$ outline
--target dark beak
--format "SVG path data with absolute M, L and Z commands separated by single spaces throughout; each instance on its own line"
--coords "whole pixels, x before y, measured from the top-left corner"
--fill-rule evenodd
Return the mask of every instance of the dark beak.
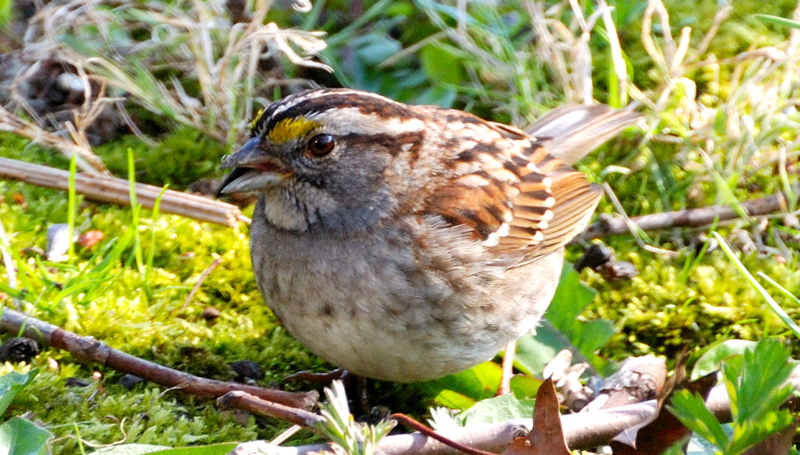
M 217 192 L 217 196 L 233 193 L 255 191 L 276 185 L 292 174 L 279 160 L 266 153 L 261 146 L 261 137 L 255 137 L 249 141 L 238 151 L 223 158 L 221 168 L 232 170 L 224 179 Z

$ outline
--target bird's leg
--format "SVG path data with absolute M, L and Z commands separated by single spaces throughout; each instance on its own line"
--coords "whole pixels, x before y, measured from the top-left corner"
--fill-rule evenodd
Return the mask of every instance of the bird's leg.
M 332 381 L 336 380 L 340 380 L 344 382 L 348 389 L 348 395 L 357 397 L 351 401 L 354 405 L 353 415 L 358 415 L 369 416 L 372 409 L 368 400 L 367 387 L 367 379 L 363 377 L 351 374 L 346 370 L 342 368 L 323 373 L 317 373 L 306 371 L 301 371 L 284 377 L 280 384 L 291 382 L 304 381 L 319 385 L 329 386 Z
M 496 393 L 497 396 L 506 394 L 510 392 L 510 381 L 513 374 L 513 364 L 516 345 L 516 340 L 507 343 L 504 353 L 502 365 L 502 373 L 500 385 Z
M 355 381 L 350 391 L 355 391 L 355 398 L 352 400 L 355 408 L 352 413 L 355 416 L 363 416 L 367 417 L 370 415 L 372 408 L 369 401 L 367 391 L 367 378 L 360 376 L 352 375 Z

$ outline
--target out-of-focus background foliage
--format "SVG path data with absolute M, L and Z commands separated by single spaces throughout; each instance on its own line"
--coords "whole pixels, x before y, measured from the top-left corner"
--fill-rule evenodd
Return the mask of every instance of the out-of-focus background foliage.
M 522 127 L 559 104 L 599 101 L 619 108 L 636 101 L 646 120 L 578 165 L 594 181 L 608 183 L 628 216 L 740 202 L 784 191 L 790 203 L 785 212 L 759 218 L 745 217 L 716 227 L 752 272 L 761 272 L 796 296 L 800 291 L 797 248 L 800 240 L 796 209 L 800 83 L 800 33 L 756 17 L 758 13 L 790 18 L 798 16 L 796 2 L 632 1 L 318 1 L 79 1 L 27 2 L 21 0 L 0 5 L 0 156 L 67 169 L 70 161 L 56 150 L 65 143 L 81 145 L 77 166 L 86 173 L 106 170 L 124 179 L 133 163 L 137 181 L 206 193 L 222 175 L 218 161 L 248 135 L 248 118 L 275 98 L 316 86 L 344 86 L 374 91 L 404 102 L 436 104 L 466 110 L 489 119 Z M 68 222 L 67 193 L 0 179 L 0 220 L 16 274 L 0 265 L 0 303 L 128 352 L 194 374 L 228 381 L 236 376 L 230 364 L 241 359 L 255 362 L 265 373 L 257 382 L 265 386 L 301 369 L 324 371 L 330 367 L 308 353 L 279 326 L 258 294 L 250 265 L 246 224 L 231 229 L 179 217 L 79 200 L 76 225 L 105 235 L 100 244 L 80 247 L 65 262 L 51 262 L 39 256 L 49 225 Z M 725 255 L 709 243 L 711 228 L 662 231 L 604 239 L 620 259 L 635 264 L 639 276 L 613 282 L 588 269 L 579 278 L 596 291 L 585 302 L 554 304 L 558 326 L 582 346 L 595 367 L 606 374 L 627 356 L 655 353 L 672 360 L 685 344 L 698 351 L 726 339 L 758 340 L 787 334 L 783 324 Z M 213 405 L 144 382 L 126 389 L 118 372 L 87 366 L 61 351 L 45 350 L 28 364 L 4 364 L 0 372 L 40 369 L 38 377 L 14 401 L 9 412 L 28 414 L 55 434 L 54 453 L 69 454 L 121 441 L 172 446 L 269 438 L 288 426 L 278 421 L 218 412 Z M 475 402 L 497 366 L 481 365 L 476 373 L 424 385 L 371 384 L 372 399 L 395 410 L 423 415 L 434 402 L 463 407 Z M 771 286 L 776 301 L 796 320 L 800 310 L 793 300 Z M 217 264 L 190 300 L 187 296 L 203 273 L 216 260 Z M 523 355 L 519 370 L 535 373 L 536 358 Z M 620 214 L 608 197 L 597 212 Z M 567 255 L 574 262 L 584 249 L 578 244 Z M 299 433 L 294 443 L 312 439 L 311 433 Z M 796 339 L 788 335 L 794 354 L 800 352 Z M 583 289 L 572 275 L 569 289 Z M 89 383 L 76 388 L 74 377 Z

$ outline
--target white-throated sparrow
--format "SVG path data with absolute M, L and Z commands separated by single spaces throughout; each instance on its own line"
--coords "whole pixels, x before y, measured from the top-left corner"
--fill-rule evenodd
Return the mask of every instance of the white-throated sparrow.
M 219 192 L 261 191 L 251 227 L 251 255 L 257 283 L 266 302 L 290 333 L 317 355 L 360 376 L 403 382 L 429 380 L 466 369 L 493 357 L 505 344 L 532 330 L 551 301 L 562 267 L 564 245 L 586 225 L 602 193 L 581 174 L 554 156 L 571 163 L 636 120 L 638 114 L 597 106 L 573 106 L 556 109 L 531 127 L 531 134 L 506 125 L 489 122 L 464 112 L 432 106 L 410 106 L 370 93 L 345 89 L 326 89 L 295 94 L 272 104 L 253 121 L 252 139 L 240 150 L 224 158 L 222 168 L 233 168 Z

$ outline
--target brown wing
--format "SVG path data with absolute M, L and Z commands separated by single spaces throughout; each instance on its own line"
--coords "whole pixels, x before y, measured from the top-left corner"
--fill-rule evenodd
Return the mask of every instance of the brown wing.
M 521 193 L 510 200 L 513 207 L 513 214 L 508 235 L 501 238 L 495 250 L 503 254 L 509 254 L 523 249 L 525 256 L 530 259 L 544 255 L 564 246 L 586 226 L 602 194 L 600 187 L 589 182 L 584 174 L 562 163 L 548 154 L 541 146 L 534 145 L 526 153 L 529 163 L 519 171 L 520 180 L 517 186 Z
M 499 257 L 513 255 L 522 260 L 536 258 L 563 246 L 585 226 L 600 197 L 598 188 L 590 184 L 583 174 L 569 167 L 547 154 L 536 139 L 515 128 L 465 117 L 470 122 L 459 122 L 457 130 L 449 132 L 459 140 L 452 142 L 455 156 L 447 165 L 450 174 L 425 204 L 425 213 L 442 215 L 449 224 L 470 226 L 476 240 L 482 240 L 485 247 Z

